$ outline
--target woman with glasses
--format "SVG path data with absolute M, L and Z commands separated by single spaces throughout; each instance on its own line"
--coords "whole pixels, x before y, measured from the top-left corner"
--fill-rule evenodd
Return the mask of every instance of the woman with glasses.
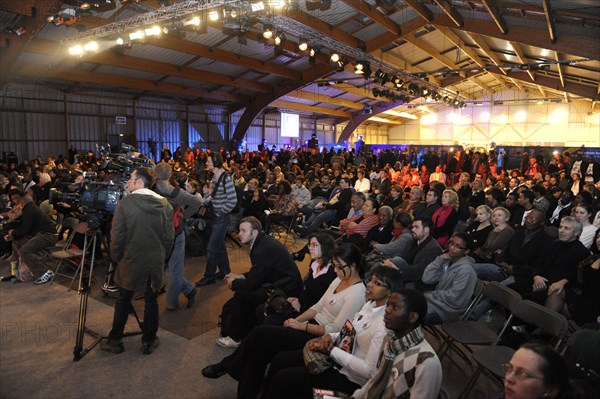
M 308 371 L 303 358 L 303 351 L 300 349 L 282 352 L 276 355 L 271 364 L 265 383 L 263 399 L 290 398 L 311 398 L 313 387 L 344 392 L 353 392 L 367 382 L 375 368 L 383 340 L 387 333 L 383 319 L 386 302 L 391 292 L 403 287 L 402 275 L 398 270 L 385 267 L 378 267 L 372 273 L 370 279 L 365 280 L 366 289 L 365 294 L 366 303 L 354 316 L 341 331 L 324 335 L 307 343 L 306 349 L 323 353 L 329 356 L 332 367 L 316 375 Z
M 336 276 L 325 293 L 317 303 L 295 318 L 286 319 L 284 326 L 263 325 L 253 328 L 233 354 L 224 358 L 219 363 L 207 366 L 202 371 L 202 375 L 207 378 L 218 378 L 226 374 L 239 381 L 238 390 L 238 398 L 256 398 L 260 390 L 266 368 L 276 354 L 283 351 L 301 349 L 310 339 L 341 330 L 346 320 L 350 319 L 365 304 L 365 287 L 362 283 L 363 270 L 361 252 L 355 245 L 344 243 L 337 248 L 332 261 Z
M 296 298 L 291 297 L 287 299 L 293 309 L 293 313 L 289 316 L 295 317 L 309 309 L 312 306 L 321 298 L 331 283 L 336 277 L 332 261 L 336 246 L 334 239 L 330 235 L 323 233 L 317 233 L 311 235 L 308 240 L 308 249 L 312 260 L 309 271 L 303 281 L 304 289 L 300 295 Z M 282 325 L 285 321 L 286 317 L 276 313 L 269 309 L 263 304 L 257 308 L 257 316 L 260 319 L 264 317 L 263 324 Z
M 509 399 L 546 399 L 566 397 L 569 390 L 568 368 L 565 360 L 556 352 L 547 346 L 537 343 L 526 343 L 517 350 L 507 364 L 503 365 L 506 372 L 504 379 L 504 392 L 500 398 Z

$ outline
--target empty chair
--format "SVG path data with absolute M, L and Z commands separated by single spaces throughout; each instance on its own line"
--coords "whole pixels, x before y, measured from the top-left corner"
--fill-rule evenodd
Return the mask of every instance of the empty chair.
M 470 345 L 492 345 L 511 323 L 513 316 L 512 312 L 514 308 L 521 299 L 521 295 L 508 287 L 497 282 L 491 282 L 483 287 L 483 293 L 482 298 L 486 298 L 499 305 L 510 313 L 499 331 L 494 329 L 488 324 L 468 319 L 471 313 L 469 311 L 464 314 L 461 320 L 444 323 L 440 326 L 445 334 L 445 347 L 439 352 L 440 359 L 449 349 L 460 351 L 459 344 L 470 352 L 472 352 Z M 460 354 L 465 358 L 464 354 Z
M 63 223 L 64 227 L 70 230 L 69 234 L 62 247 L 58 250 L 51 252 L 51 256 L 56 262 L 56 267 L 52 281 L 53 282 L 55 277 L 59 275 L 65 277 L 72 279 L 69 289 L 70 290 L 78 272 L 80 261 L 85 252 L 84 250 L 76 247 L 72 244 L 72 242 L 76 234 L 86 234 L 89 225 L 85 222 L 80 222 L 74 218 L 66 218 Z M 66 274 L 60 270 L 65 264 L 74 271 L 74 275 Z
M 522 300 L 517 303 L 513 310 L 513 315 L 538 328 L 552 337 L 552 346 L 558 351 L 565 337 L 568 330 L 568 321 L 564 316 L 534 302 L 527 300 Z M 468 383 L 460 397 L 467 397 L 481 373 L 485 374 L 501 386 L 503 377 L 505 374 L 502 365 L 509 362 L 515 350 L 509 347 L 498 345 L 503 334 L 500 334 L 493 346 L 489 346 L 475 351 L 472 354 L 473 359 L 477 362 L 478 366 L 473 376 Z

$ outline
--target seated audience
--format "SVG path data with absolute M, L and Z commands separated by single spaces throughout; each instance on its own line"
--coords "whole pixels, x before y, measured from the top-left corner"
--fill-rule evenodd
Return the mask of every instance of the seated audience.
M 501 207 L 497 207 L 493 210 L 492 219 L 493 228 L 490 232 L 487 238 L 481 247 L 475 249 L 471 255 L 478 263 L 483 263 L 492 262 L 500 259 L 515 232 L 515 231 L 508 223 L 510 219 L 510 212 L 505 208 Z
M 449 238 L 458 222 L 459 218 L 458 212 L 459 200 L 457 193 L 451 189 L 444 190 L 442 195 L 441 206 L 433 215 L 432 220 L 434 224 L 433 236 L 442 248 L 447 248 Z
M 364 304 L 365 287 L 362 283 L 362 256 L 360 250 L 354 245 L 345 243 L 338 247 L 333 259 L 334 270 L 337 276 L 319 302 L 297 317 L 288 319 L 283 326 L 264 325 L 255 327 L 242 342 L 233 354 L 224 358 L 218 363 L 205 367 L 202 371 L 202 375 L 207 378 L 218 378 L 227 373 L 238 382 L 238 398 L 257 398 L 267 366 L 278 353 L 289 350 L 301 349 L 312 338 L 339 331 L 347 320 L 351 318 Z
M 427 314 L 424 320 L 424 324 L 439 324 L 446 321 L 457 320 L 466 309 L 471 301 L 476 284 L 478 279 L 473 267 L 475 261 L 468 255 L 472 247 L 472 239 L 467 233 L 458 233 L 453 235 L 449 241 L 449 247 L 448 251 L 439 256 L 425 268 L 422 279 L 423 283 L 436 286 L 433 290 L 425 294 L 428 304 Z
M 485 205 L 479 205 L 475 211 L 475 218 L 472 223 L 467 226 L 464 231 L 473 238 L 473 250 L 477 249 L 483 245 L 487 239 L 488 236 L 493 229 L 492 222 L 492 209 Z
M 375 371 L 367 383 L 352 394 L 351 398 L 357 399 L 370 398 L 437 398 L 441 389 L 442 379 L 442 369 L 441 364 L 435 352 L 426 339 L 420 326 L 423 322 L 427 311 L 427 302 L 420 292 L 408 289 L 400 289 L 393 292 L 387 302 L 384 319 L 385 327 L 391 331 L 384 340 Z
M 366 281 L 365 304 L 353 317 L 347 321 L 339 332 L 326 334 L 307 343 L 304 350 L 318 352 L 326 355 L 333 366 L 317 374 L 308 368 L 311 364 L 305 365 L 302 349 L 282 352 L 275 356 L 270 366 L 263 389 L 263 399 L 294 398 L 308 398 L 312 396 L 313 387 L 351 393 L 366 383 L 375 369 L 382 343 L 388 332 L 384 323 L 384 311 L 390 294 L 402 288 L 402 275 L 396 270 L 385 268 L 377 268 L 372 273 L 370 279 Z
M 598 229 L 599 228 L 592 224 L 592 219 L 594 215 L 593 211 L 592 206 L 585 202 L 581 202 L 575 207 L 573 211 L 573 215 L 577 221 L 581 223 L 582 227 L 582 231 L 579 239 L 586 248 L 590 249 L 593 243 L 595 234 Z

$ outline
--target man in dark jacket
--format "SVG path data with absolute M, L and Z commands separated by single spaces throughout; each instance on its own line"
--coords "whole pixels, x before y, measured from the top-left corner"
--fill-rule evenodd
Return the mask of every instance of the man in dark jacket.
M 298 269 L 289 254 L 288 250 L 276 239 L 263 233 L 261 223 L 254 217 L 247 217 L 242 219 L 239 228 L 239 237 L 241 242 L 250 246 L 251 269 L 241 275 L 230 273 L 224 278 L 227 285 L 235 294 L 223 307 L 221 336 L 217 340 L 217 344 L 224 347 L 237 347 L 241 341 L 254 326 L 256 322 L 254 311 L 258 305 L 265 302 L 269 286 L 275 286 L 291 297 L 296 297 L 302 292 L 302 280 Z
M 414 241 L 405 258 L 399 257 L 385 260 L 381 265 L 398 268 L 402 273 L 405 282 L 412 282 L 418 289 L 422 288 L 422 284 L 421 280 L 425 269 L 434 259 L 442 253 L 442 249 L 437 242 L 431 235 L 433 228 L 433 221 L 428 218 L 415 218 L 412 223 L 411 233 Z
M 127 183 L 130 194 L 119 201 L 114 214 L 111 233 L 111 255 L 118 265 L 115 274 L 115 281 L 119 287 L 119 295 L 116 302 L 112 328 L 108 339 L 101 341 L 101 350 L 118 353 L 125 351 L 122 340 L 124 328 L 131 308 L 131 300 L 135 291 L 145 292 L 145 303 L 142 344 L 144 354 L 151 354 L 160 342 L 156 334 L 158 327 L 158 312 L 157 293 L 163 285 L 164 275 L 164 264 L 174 241 L 173 211 L 167 200 L 150 189 L 154 181 L 154 174 L 150 168 L 140 167 L 133 172 Z
M 39 258 L 42 253 L 45 249 L 53 246 L 57 241 L 56 228 L 48 216 L 38 207 L 30 196 L 18 190 L 10 191 L 10 197 L 13 204 L 17 204 L 14 208 L 21 208 L 21 223 L 13 229 L 9 230 L 7 235 L 3 238 L 7 241 L 13 240 L 13 262 L 19 263 L 17 277 L 21 281 L 35 281 L 36 284 L 43 284 L 49 282 L 55 274 L 51 270 L 46 271 L 46 267 L 42 264 Z M 11 275 L 9 279 L 14 279 Z

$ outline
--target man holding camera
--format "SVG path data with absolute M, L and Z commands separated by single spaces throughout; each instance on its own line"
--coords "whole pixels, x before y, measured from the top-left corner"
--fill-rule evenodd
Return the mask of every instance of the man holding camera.
M 113 219 L 111 234 L 111 255 L 118 265 L 115 274 L 115 281 L 119 287 L 119 295 L 116 302 L 112 328 L 107 339 L 101 342 L 101 350 L 118 353 L 125 351 L 122 340 L 124 328 L 131 308 L 131 300 L 135 291 L 145 292 L 145 303 L 142 341 L 144 354 L 151 354 L 160 343 L 156 334 L 158 327 L 158 309 L 157 294 L 163 284 L 165 261 L 172 247 L 174 236 L 173 211 L 167 200 L 150 189 L 154 181 L 154 174 L 150 168 L 140 167 L 133 172 L 127 183 L 129 194 L 118 202 Z

